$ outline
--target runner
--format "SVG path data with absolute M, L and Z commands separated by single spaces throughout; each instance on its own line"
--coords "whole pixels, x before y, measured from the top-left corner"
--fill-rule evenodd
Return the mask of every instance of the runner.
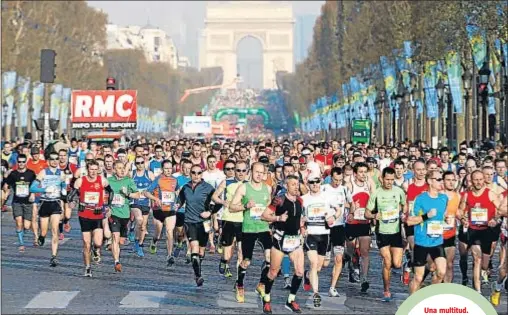
M 456 183 L 456 177 L 454 173 L 450 171 L 446 171 L 443 175 L 444 185 L 444 193 L 448 196 L 448 200 L 446 212 L 446 219 L 443 228 L 443 246 L 445 251 L 447 263 L 444 281 L 446 283 L 453 283 L 454 263 L 456 247 L 456 241 L 457 227 L 456 221 L 457 212 L 460 201 L 460 194 L 455 191 Z
M 416 197 L 422 193 L 428 190 L 428 185 L 425 178 L 427 172 L 426 171 L 425 164 L 422 160 L 418 160 L 413 164 L 414 172 L 414 177 L 411 179 L 407 189 L 407 203 L 405 209 L 405 216 L 416 216 L 413 210 Z M 407 248 L 405 253 L 406 261 L 403 267 L 403 278 L 402 280 L 405 285 L 409 284 L 411 267 L 413 267 L 414 239 L 414 225 L 410 226 L 405 223 L 404 228 L 405 235 L 409 248 Z
M 71 190 L 74 179 L 74 175 L 77 170 L 77 165 L 70 163 L 68 160 L 67 149 L 62 149 L 58 151 L 59 159 L 59 167 L 61 171 L 65 174 L 65 182 L 67 189 L 67 194 L 69 194 Z M 64 213 L 62 217 L 62 220 L 59 226 L 60 235 L 60 239 L 63 239 L 63 231 L 69 233 L 71 229 L 70 221 L 72 212 L 71 204 L 67 203 L 67 198 L 63 198 L 64 206 Z
M 87 176 L 79 178 L 74 182 L 75 193 L 79 194 L 78 214 L 83 240 L 83 258 L 85 266 L 85 277 L 92 277 L 91 266 L 91 252 L 98 258 L 93 259 L 98 263 L 102 260 L 100 251 L 103 239 L 103 232 L 102 225 L 104 217 L 104 206 L 109 204 L 109 200 L 104 200 L 104 190 L 106 189 L 111 192 L 108 181 L 101 175 L 99 175 L 99 164 L 95 161 L 91 161 L 87 163 Z M 92 239 L 93 241 L 93 249 L 92 246 Z
M 147 230 L 148 218 L 150 211 L 150 200 L 144 196 L 144 192 L 152 183 L 155 178 L 153 172 L 146 170 L 146 165 L 144 159 L 139 156 L 135 158 L 135 164 L 136 170 L 132 172 L 132 178 L 137 187 L 137 191 L 140 192 L 140 198 L 132 200 L 130 207 L 130 214 L 134 217 L 135 223 L 135 238 L 133 250 L 139 257 L 144 257 L 143 245 Z
M 162 163 L 162 175 L 158 176 L 146 189 L 145 196 L 154 202 L 153 212 L 155 231 L 150 246 L 150 253 L 155 254 L 157 250 L 157 244 L 161 236 L 163 226 L 167 227 L 166 228 L 167 262 L 167 267 L 172 267 L 175 262 L 175 259 L 173 255 L 174 233 L 176 221 L 176 213 L 177 207 L 175 203 L 176 201 L 176 194 L 177 180 L 172 176 L 173 168 L 170 160 L 164 160 Z
M 259 162 L 254 162 L 251 167 L 251 178 L 249 182 L 239 185 L 229 205 L 230 213 L 243 212 L 242 233 L 242 255 L 243 259 L 238 267 L 237 278 L 235 283 L 236 299 L 239 303 L 245 302 L 244 291 L 244 281 L 248 267 L 251 263 L 253 255 L 254 247 L 257 242 L 261 245 L 264 255 L 264 262 L 259 283 L 255 289 L 262 298 L 265 293 L 266 276 L 270 267 L 270 251 L 272 244 L 268 223 L 261 220 L 261 216 L 271 200 L 271 188 L 267 185 L 263 183 L 263 176 L 265 168 L 263 164 Z
M 301 284 L 304 273 L 304 263 L 305 259 L 301 242 L 301 234 L 305 234 L 305 222 L 302 217 L 303 212 L 302 205 L 302 201 L 299 195 L 299 178 L 291 174 L 286 180 L 287 192 L 283 197 L 276 197 L 268 208 L 262 213 L 262 220 L 273 223 L 273 235 L 272 239 L 273 243 L 270 254 L 271 264 L 265 280 L 265 284 L 263 300 L 263 312 L 266 314 L 272 314 L 271 301 L 271 290 L 276 277 L 280 269 L 283 258 L 285 254 L 289 255 L 295 271 L 292 279 L 291 290 L 285 305 L 285 308 L 295 313 L 301 313 L 300 307 L 296 300 L 296 295 Z
M 207 241 L 207 236 L 211 228 L 211 208 L 210 203 L 214 192 L 214 188 L 202 179 L 202 169 L 200 165 L 193 165 L 191 169 L 191 181 L 184 185 L 180 191 L 177 203 L 181 206 L 185 206 L 185 226 L 191 249 L 191 258 L 197 286 L 199 287 L 203 285 L 204 281 L 201 270 L 201 265 L 204 258 Z
M 382 186 L 379 188 L 370 196 L 365 213 L 365 219 L 377 219 L 376 230 L 376 240 L 379 251 L 383 261 L 383 269 L 382 273 L 384 290 L 383 302 L 387 302 L 391 301 L 390 284 L 391 272 L 392 268 L 399 269 L 401 265 L 403 249 L 400 225 L 401 209 L 406 205 L 405 194 L 401 188 L 394 186 L 395 172 L 394 168 L 386 167 L 382 173 Z
M 181 206 L 177 209 L 176 218 L 176 233 L 178 237 L 178 242 L 176 246 L 175 255 L 174 253 L 175 258 L 178 257 L 180 252 L 183 247 L 184 240 L 187 248 L 186 259 L 186 263 L 189 264 L 191 263 L 191 247 L 184 228 L 185 216 L 185 206 Z M 177 180 L 177 192 L 186 184 L 191 181 L 191 172 L 192 162 L 185 158 L 181 160 L 180 167 L 181 172 L 179 176 L 172 174 Z
M 237 255 L 237 269 L 243 259 L 241 245 L 243 212 L 229 212 L 229 205 L 239 185 L 243 184 L 248 174 L 247 164 L 242 160 L 235 164 L 232 160 L 227 160 L 224 164 L 224 171 L 226 175 L 226 179 L 222 181 L 213 196 L 213 200 L 218 204 L 223 205 L 222 220 L 221 246 L 224 248 L 219 266 L 219 273 L 228 278 L 233 277 L 229 267 L 229 262 L 233 254 L 233 243 L 236 239 Z M 218 196 L 223 195 L 223 200 Z
M 337 284 L 342 270 L 346 236 L 345 231 L 345 220 L 349 217 L 353 220 L 362 216 L 363 217 L 362 209 L 356 209 L 350 191 L 343 184 L 343 176 L 342 169 L 337 167 L 331 168 L 331 184 L 325 184 L 321 189 L 323 193 L 327 194 L 331 205 L 336 208 L 338 213 L 335 214 L 335 221 L 330 230 L 330 240 L 329 249 L 333 249 L 334 259 L 334 265 L 331 279 L 331 283 L 328 294 L 332 297 L 338 297 L 340 296 L 336 289 Z
M 330 227 L 334 225 L 337 218 L 342 216 L 343 199 L 342 204 L 337 204 L 338 193 L 325 188 L 321 189 L 321 182 L 320 178 L 311 177 L 308 182 L 310 189 L 309 193 L 301 197 L 303 210 L 304 221 L 306 222 L 307 230 L 304 246 L 310 263 L 310 270 L 305 270 L 304 275 L 304 290 L 309 291 L 312 286 L 314 307 L 321 307 L 321 297 L 319 294 L 319 273 L 323 266 L 330 242 Z M 345 200 L 345 191 L 343 186 L 342 189 L 343 197 Z M 342 247 L 344 244 L 344 237 L 342 237 Z
M 30 193 L 30 187 L 36 178 L 36 174 L 31 170 L 27 169 L 26 165 L 27 163 L 27 156 L 23 154 L 17 155 L 17 169 L 12 171 L 8 176 L 4 182 L 3 189 L 7 195 L 10 194 L 10 188 L 14 193 L 12 206 L 13 216 L 15 221 L 16 229 L 19 245 L 18 249 L 21 253 L 25 251 L 24 240 L 24 230 L 29 230 L 32 226 L 32 219 L 33 211 L 32 206 L 34 198 L 34 195 Z
M 498 271 L 497 281 L 494 283 L 492 292 L 490 298 L 491 303 L 495 306 L 498 306 L 500 302 L 500 297 L 503 286 L 508 293 L 508 279 L 507 275 L 508 269 L 508 257 L 505 256 L 508 255 L 508 242 L 505 241 L 501 246 L 504 246 L 505 255 L 500 264 Z M 506 225 L 508 214 L 507 208 L 508 206 L 508 199 L 507 201 L 508 192 L 506 189 L 503 194 L 503 198 L 500 205 L 500 209 L 498 209 L 498 215 L 503 217 L 504 222 Z M 508 237 L 508 233 L 505 228 L 503 232 L 505 239 Z
M 490 257 L 492 241 L 492 233 L 490 229 L 498 224 L 496 214 L 496 209 L 500 209 L 501 199 L 486 187 L 483 173 L 479 169 L 471 173 L 472 184 L 472 188 L 470 192 L 466 192 L 462 198 L 459 208 L 458 215 L 461 219 L 463 225 L 468 228 L 468 247 L 472 252 L 474 261 L 473 268 L 473 285 L 475 290 L 481 293 L 481 271 L 487 272 Z
M 163 158 L 164 153 L 163 148 L 161 145 L 156 145 L 155 148 L 155 154 L 154 158 L 150 161 L 149 166 L 149 170 L 153 173 L 155 177 L 159 176 L 162 172 L 162 163 L 164 160 L 164 156 Z
M 418 290 L 424 278 L 425 268 L 428 255 L 436 267 L 432 281 L 433 284 L 441 283 L 445 275 L 447 267 L 443 243 L 443 226 L 446 220 L 448 225 L 455 221 L 455 217 L 446 217 L 448 198 L 446 194 L 440 193 L 443 189 L 443 178 L 439 171 L 432 171 L 427 174 L 426 179 L 428 186 L 428 191 L 422 193 L 416 197 L 413 212 L 417 215 L 412 215 L 407 218 L 407 224 L 410 226 L 415 226 L 414 231 L 414 276 L 409 286 L 409 291 L 411 295 Z
M 39 214 L 40 218 L 41 230 L 38 240 L 40 247 L 44 245 L 45 240 L 48 230 L 48 226 L 50 223 L 52 236 L 51 243 L 51 251 L 52 255 L 50 261 L 50 266 L 55 268 L 58 264 L 58 260 L 57 258 L 59 235 L 58 230 L 62 212 L 63 203 L 61 199 L 62 190 L 66 190 L 65 183 L 65 179 L 63 174 L 58 167 L 58 153 L 53 152 L 49 154 L 48 168 L 43 169 L 37 176 L 36 180 L 31 183 L 30 190 L 31 193 L 41 193 Z
M 114 260 L 114 268 L 116 272 L 122 272 L 122 265 L 120 262 L 120 237 L 124 238 L 127 237 L 128 225 L 130 217 L 129 203 L 129 199 L 139 199 L 140 194 L 137 190 L 137 187 L 132 178 L 126 176 L 127 170 L 124 163 L 121 161 L 116 161 L 114 166 L 115 170 L 115 175 L 109 178 L 108 181 L 112 189 L 111 206 L 109 210 L 106 214 L 108 216 L 109 220 L 110 229 L 112 233 L 112 252 Z
M 356 163 L 353 169 L 354 176 L 352 180 L 346 182 L 346 186 L 351 193 L 352 198 L 354 205 L 355 211 L 353 216 L 349 215 L 347 223 L 345 227 L 345 231 L 347 239 L 347 249 L 350 261 L 349 264 L 349 282 L 355 283 L 360 281 L 360 273 L 359 266 L 361 257 L 361 288 L 362 292 L 366 292 L 370 286 L 367 278 L 369 267 L 369 252 L 371 244 L 371 234 L 370 221 L 364 216 L 365 208 L 366 208 L 370 197 L 374 191 L 374 184 L 367 178 L 368 166 L 364 163 Z M 357 242 L 359 253 L 356 251 Z

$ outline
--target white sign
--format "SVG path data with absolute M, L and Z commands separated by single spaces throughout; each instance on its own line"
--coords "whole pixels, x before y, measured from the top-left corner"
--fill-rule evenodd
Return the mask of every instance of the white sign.
M 183 132 L 186 134 L 192 134 L 199 133 L 208 134 L 212 132 L 212 120 L 211 116 L 184 116 L 183 123 Z

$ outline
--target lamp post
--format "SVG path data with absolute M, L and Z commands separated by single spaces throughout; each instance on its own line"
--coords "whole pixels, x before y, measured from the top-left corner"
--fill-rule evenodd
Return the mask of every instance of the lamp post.
M 479 71 L 479 79 L 478 94 L 480 98 L 481 110 L 482 118 L 481 125 L 482 123 L 481 130 L 481 137 L 484 141 L 487 137 L 487 117 L 488 95 L 488 86 L 490 74 L 491 72 L 487 61 L 484 61 L 482 67 Z
M 335 122 L 335 138 L 337 139 L 339 138 L 338 133 L 339 132 L 338 125 L 338 117 L 337 112 L 336 110 L 334 114 Z
M 410 123 L 408 118 L 410 117 L 411 107 L 411 95 L 409 91 L 406 87 L 405 88 L 404 86 L 402 96 L 403 94 L 403 114 L 402 118 L 404 123 L 404 129 L 402 134 L 401 132 L 401 139 L 407 139 L 405 138 L 411 139 L 412 137 L 410 134 Z
M 393 142 L 393 145 L 395 145 L 396 139 L 396 109 L 395 104 L 398 100 L 398 96 L 394 93 L 393 92 L 391 99 L 391 110 L 392 128 L 392 137 L 391 141 Z
M 470 110 L 470 94 L 471 84 L 473 77 L 473 76 L 469 68 L 467 68 L 464 72 L 462 77 L 463 81 L 463 87 L 465 92 L 464 95 L 464 99 L 465 103 L 464 110 L 465 115 L 469 116 Z M 466 137 L 464 137 L 468 140 L 471 140 L 472 136 L 472 127 L 471 129 L 473 117 L 472 116 L 470 121 L 470 119 L 465 119 L 466 131 Z
M 436 86 L 435 86 L 438 98 L 438 119 L 440 119 L 438 126 L 438 139 L 439 139 L 443 140 L 444 136 L 444 128 L 445 130 L 444 123 L 444 105 L 443 107 L 444 91 L 445 87 L 444 83 L 440 77 Z

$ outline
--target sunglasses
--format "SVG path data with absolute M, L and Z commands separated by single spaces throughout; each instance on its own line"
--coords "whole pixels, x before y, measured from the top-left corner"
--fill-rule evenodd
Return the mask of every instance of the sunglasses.
M 56 158 L 51 158 L 50 156 L 49 161 L 58 161 L 58 157 Z M 87 159 L 86 161 L 88 161 Z
M 194 175 L 201 175 L 202 173 L 202 171 L 191 171 L 191 174 Z
M 21 163 L 26 163 L 26 160 L 19 160 L 16 162 Z
M 432 179 L 438 181 L 436 182 L 440 182 L 444 180 L 441 178 L 432 178 Z
M 320 183 L 319 179 L 318 181 L 308 181 L 309 184 L 319 184 Z
M 233 168 L 225 168 L 225 171 L 232 171 L 235 169 Z
M 236 172 L 246 173 L 247 171 L 247 169 L 236 169 Z
M 149 156 L 149 154 L 144 154 L 144 156 Z
M 135 162 L 136 165 L 140 165 L 144 164 L 144 162 Z

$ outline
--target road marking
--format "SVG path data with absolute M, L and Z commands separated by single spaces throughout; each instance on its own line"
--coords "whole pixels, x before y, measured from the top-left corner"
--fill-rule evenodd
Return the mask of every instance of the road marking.
M 409 294 L 407 293 L 393 293 L 392 296 L 392 300 L 393 298 L 397 307 L 398 308 L 409 296 Z
M 76 297 L 79 291 L 42 291 L 29 302 L 24 308 L 57 308 L 61 309 L 66 308 L 72 299 Z
M 219 296 L 217 302 L 218 306 L 222 308 L 247 309 L 258 308 L 258 302 L 260 299 L 257 293 L 253 292 L 245 292 L 245 303 L 238 303 L 236 300 L 235 293 L 231 291 L 223 291 L 219 292 Z
M 158 308 L 161 302 L 165 297 L 168 293 L 165 291 L 130 291 L 128 295 L 124 297 L 120 303 L 120 308 Z
M 319 308 L 315 308 L 313 302 L 313 295 L 309 296 L 306 301 L 305 306 L 307 308 L 319 311 L 341 311 L 350 312 L 349 308 L 344 305 L 346 300 L 346 294 L 344 293 L 339 297 L 330 297 L 323 294 L 321 296 L 321 305 Z

